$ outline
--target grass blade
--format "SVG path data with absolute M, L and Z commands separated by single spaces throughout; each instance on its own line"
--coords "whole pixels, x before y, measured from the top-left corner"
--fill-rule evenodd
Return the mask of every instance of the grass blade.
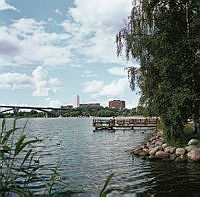
M 21 168 L 25 162 L 26 162 L 30 155 L 32 151 L 32 149 L 30 149 L 26 154 L 26 156 L 24 158 L 22 163 L 21 164 Z
M 16 156 L 22 149 L 21 150 L 21 145 L 22 145 L 24 140 L 26 137 L 27 136 L 24 135 L 20 136 L 20 137 L 16 144 L 14 156 Z
M 10 136 L 16 129 L 15 129 L 11 128 L 13 129 L 8 130 L 2 140 L 2 144 L 6 144 Z
M 107 186 L 111 180 L 114 175 L 114 173 L 113 173 L 111 174 L 107 177 L 107 178 L 103 187 L 103 188 L 100 193 L 100 197 L 106 196 L 104 194 L 104 192 Z

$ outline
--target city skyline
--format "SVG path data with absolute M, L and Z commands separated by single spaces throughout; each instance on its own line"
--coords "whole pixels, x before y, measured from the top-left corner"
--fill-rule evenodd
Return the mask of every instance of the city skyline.
M 73 95 L 80 94 L 82 103 L 100 103 L 104 106 L 107 106 L 107 101 L 112 99 L 126 100 L 128 108 L 137 107 L 139 95 L 130 91 L 126 67 L 131 66 L 138 66 L 138 64 L 134 59 L 127 62 L 125 56 L 117 57 L 116 52 L 115 36 L 124 25 L 124 22 L 130 14 L 131 6 L 131 1 L 127 0 L 112 0 L 108 1 L 104 0 L 100 1 L 96 0 L 42 0 L 44 1 L 32 0 L 28 1 L 22 0 L 0 0 L 0 105 L 48 106 L 55 107 L 68 104 L 73 104 Z

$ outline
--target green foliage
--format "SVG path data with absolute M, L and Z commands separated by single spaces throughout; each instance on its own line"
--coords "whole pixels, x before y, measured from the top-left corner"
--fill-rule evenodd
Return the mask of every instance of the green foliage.
M 91 117 L 89 116 L 102 117 L 125 116 L 129 116 L 142 115 L 143 114 L 143 110 L 144 109 L 140 108 L 137 110 L 136 108 L 130 109 L 111 109 L 107 107 L 82 107 L 78 108 L 75 108 L 58 111 L 59 110 L 54 110 L 52 111 L 56 116 L 53 117 L 59 117 L 60 115 L 63 117 Z M 44 117 L 44 113 L 37 113 L 33 110 L 30 112 L 18 112 L 15 116 L 24 117 L 28 117 L 26 116 L 33 117 Z M 14 117 L 14 116 L 14 114 L 3 114 L 5 118 L 8 117 Z
M 31 189 L 31 184 L 33 180 L 39 183 L 43 183 L 45 187 L 44 190 L 44 196 L 59 196 L 77 194 L 84 193 L 84 191 L 77 190 L 76 188 L 70 184 L 65 182 L 61 178 L 61 174 L 57 171 L 61 164 L 61 162 L 57 164 L 56 168 L 49 168 L 45 166 L 35 162 L 38 157 L 38 152 L 34 151 L 33 144 L 37 145 L 41 140 L 32 138 L 23 134 L 25 127 L 21 128 L 16 128 L 16 123 L 17 119 L 14 120 L 12 129 L 6 130 L 6 122 L 3 118 L 0 133 L 0 159 L 1 163 L 0 170 L 0 196 L 3 197 L 9 194 L 16 194 L 22 197 L 29 197 L 34 196 L 34 192 Z M 106 197 L 110 193 L 114 191 L 123 191 L 118 188 L 114 187 L 107 188 L 114 174 L 109 175 L 104 184 L 103 188 L 100 192 L 100 197 Z M 45 179 L 43 178 L 42 173 L 43 170 L 51 172 L 47 175 Z
M 161 118 L 165 128 L 165 132 L 167 140 L 177 142 L 182 138 L 182 133 L 184 126 L 187 122 L 188 118 L 192 118 L 195 123 L 199 123 L 200 111 L 200 24 L 200 5 L 199 0 L 182 0 L 178 1 L 170 0 L 163 1 L 145 0 L 135 0 L 133 3 L 133 8 L 127 24 L 118 34 L 116 39 L 119 56 L 124 47 L 128 59 L 130 56 L 137 59 L 140 63 L 140 70 L 130 67 L 128 71 L 132 89 L 134 89 L 136 83 L 140 87 L 141 91 L 140 105 L 145 107 L 146 113 L 151 116 L 158 116 Z M 200 124 L 194 124 L 196 128 Z
M 171 137 L 172 138 L 166 137 L 166 134 L 168 134 L 168 132 L 165 132 L 165 141 L 170 145 L 176 147 L 183 147 L 187 146 L 188 143 L 190 139 L 195 138 L 200 139 L 196 134 L 195 135 L 194 129 L 192 124 L 185 124 L 183 130 L 179 133 L 181 133 L 180 138 L 179 136 L 178 140 L 174 140 L 174 139 L 175 138 Z
M 25 196 L 30 197 L 35 195 L 31 190 L 31 184 L 33 180 L 37 180 L 37 181 L 46 185 L 46 189 L 43 194 L 47 193 L 49 195 L 59 194 L 60 192 L 70 194 L 79 193 L 82 191 L 76 191 L 75 188 L 61 180 L 60 179 L 60 175 L 57 171 L 57 168 L 53 169 L 49 169 L 43 165 L 40 165 L 39 162 L 34 162 L 37 160 L 38 152 L 34 151 L 33 147 L 34 143 L 36 145 L 42 141 L 33 137 L 27 136 L 23 134 L 25 128 L 17 128 L 16 123 L 17 119 L 14 120 L 12 129 L 6 130 L 6 123 L 3 118 L 0 133 L 0 159 L 1 163 L 0 170 L 0 196 L 3 197 L 8 194 L 17 194 L 20 196 Z M 53 172 L 44 180 L 41 175 L 42 170 L 47 170 Z M 57 191 L 54 186 L 59 186 L 57 185 L 63 186 L 66 190 Z
M 200 141 L 196 141 L 198 142 L 193 142 L 192 145 L 194 145 L 199 148 L 200 148 Z

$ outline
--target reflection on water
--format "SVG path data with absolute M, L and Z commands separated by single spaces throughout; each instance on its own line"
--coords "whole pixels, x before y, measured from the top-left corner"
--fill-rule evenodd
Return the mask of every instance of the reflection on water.
M 89 197 L 97 196 L 107 176 L 112 173 L 116 173 L 112 180 L 110 186 L 117 186 L 124 190 L 120 193 L 113 193 L 109 196 L 141 197 L 146 196 L 158 197 L 161 196 L 200 196 L 200 164 L 186 163 L 162 162 L 151 161 L 136 157 L 132 158 L 129 151 L 143 142 L 152 133 L 149 131 L 141 132 L 141 130 L 130 131 L 116 131 L 115 133 L 103 132 L 93 132 L 92 119 L 69 118 L 47 119 L 29 119 L 26 132 L 44 140 L 40 145 L 36 147 L 37 151 L 42 151 L 40 158 L 41 164 L 45 164 L 51 167 L 55 167 L 58 161 L 62 159 L 62 164 L 58 171 L 62 174 L 64 180 L 78 186 L 79 189 L 83 189 L 88 192 L 78 196 Z M 35 183 L 33 188 L 39 195 L 44 187 Z M 19 120 L 18 125 L 24 125 L 26 120 Z M 8 120 L 7 125 L 11 124 L 13 120 Z

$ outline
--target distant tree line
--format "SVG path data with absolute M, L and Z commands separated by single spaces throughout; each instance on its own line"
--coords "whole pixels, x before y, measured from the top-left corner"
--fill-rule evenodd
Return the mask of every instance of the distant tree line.
M 113 109 L 106 107 L 83 107 L 79 108 L 75 108 L 63 110 L 55 110 L 49 111 L 53 114 L 48 114 L 48 117 L 60 117 L 58 116 L 67 117 L 88 117 L 92 116 L 99 117 L 109 117 L 126 116 L 130 116 L 143 115 L 143 113 L 144 109 L 141 107 L 129 109 Z M 5 118 L 22 117 L 46 117 L 46 113 L 45 112 L 41 112 L 34 110 L 29 111 L 31 112 L 20 111 L 13 113 L 14 112 L 5 113 L 1 114 L 1 118 Z

